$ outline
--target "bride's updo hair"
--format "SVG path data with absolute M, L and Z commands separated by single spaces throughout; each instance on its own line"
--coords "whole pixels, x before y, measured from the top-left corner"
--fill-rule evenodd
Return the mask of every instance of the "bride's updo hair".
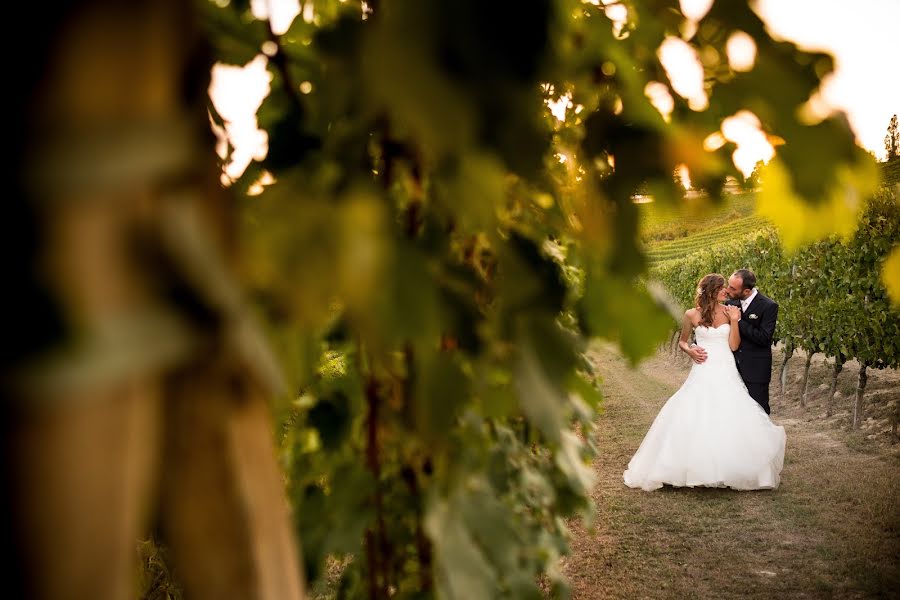
M 717 303 L 717 297 L 721 289 L 725 287 L 726 281 L 724 277 L 717 273 L 711 273 L 700 279 L 696 290 L 695 305 L 699 309 L 701 316 L 700 324 L 708 326 L 712 326 Z

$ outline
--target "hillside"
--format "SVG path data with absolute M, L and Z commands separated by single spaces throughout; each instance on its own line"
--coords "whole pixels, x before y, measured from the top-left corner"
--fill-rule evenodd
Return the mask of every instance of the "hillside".
M 642 241 L 649 246 L 686 237 L 707 229 L 728 223 L 741 218 L 751 216 L 755 207 L 755 193 L 743 193 L 726 197 L 721 203 L 714 203 L 703 197 L 685 198 L 682 205 L 678 208 L 653 202 L 639 205 Z
M 641 217 L 642 239 L 651 263 L 682 257 L 697 251 L 705 249 L 718 242 L 729 241 L 765 227 L 767 221 L 754 214 L 755 194 L 746 193 L 728 197 L 720 204 L 716 205 L 702 199 L 687 200 L 685 209 L 676 210 L 651 203 L 641 205 Z
M 730 241 L 736 238 L 743 237 L 752 232 L 767 226 L 767 221 L 761 217 L 754 215 L 739 218 L 721 225 L 702 230 L 692 235 L 666 243 L 659 243 L 651 245 L 648 251 L 648 257 L 652 263 L 659 262 L 688 255 L 694 252 L 706 249 L 719 242 Z

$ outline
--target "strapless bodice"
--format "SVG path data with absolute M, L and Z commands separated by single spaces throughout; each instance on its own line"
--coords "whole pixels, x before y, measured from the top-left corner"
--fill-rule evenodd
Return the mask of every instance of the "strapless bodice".
M 728 341 L 730 333 L 730 323 L 726 323 L 715 327 L 709 327 L 702 325 L 697 326 L 694 331 L 697 344 L 706 350 L 708 359 L 704 364 L 707 368 L 724 363 L 730 363 L 729 369 L 734 368 L 734 358 Z
M 723 342 L 727 344 L 730 333 L 730 323 L 725 323 L 715 327 L 708 327 L 704 325 L 698 325 L 694 330 L 697 343 L 702 346 L 705 343 L 710 343 Z

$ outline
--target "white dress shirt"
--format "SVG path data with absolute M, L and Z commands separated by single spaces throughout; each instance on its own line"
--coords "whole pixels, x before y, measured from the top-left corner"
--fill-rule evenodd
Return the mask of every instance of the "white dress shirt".
M 756 296 L 758 292 L 757 288 L 754 288 L 750 296 L 745 299 L 741 299 L 741 306 L 742 312 L 746 312 L 747 309 Z

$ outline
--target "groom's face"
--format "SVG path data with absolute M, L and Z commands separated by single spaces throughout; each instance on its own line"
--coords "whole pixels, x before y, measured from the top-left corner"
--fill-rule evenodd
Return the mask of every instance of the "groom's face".
M 736 275 L 729 277 L 727 289 L 729 295 L 732 299 L 741 300 L 745 299 L 752 291 L 743 289 L 743 279 Z

